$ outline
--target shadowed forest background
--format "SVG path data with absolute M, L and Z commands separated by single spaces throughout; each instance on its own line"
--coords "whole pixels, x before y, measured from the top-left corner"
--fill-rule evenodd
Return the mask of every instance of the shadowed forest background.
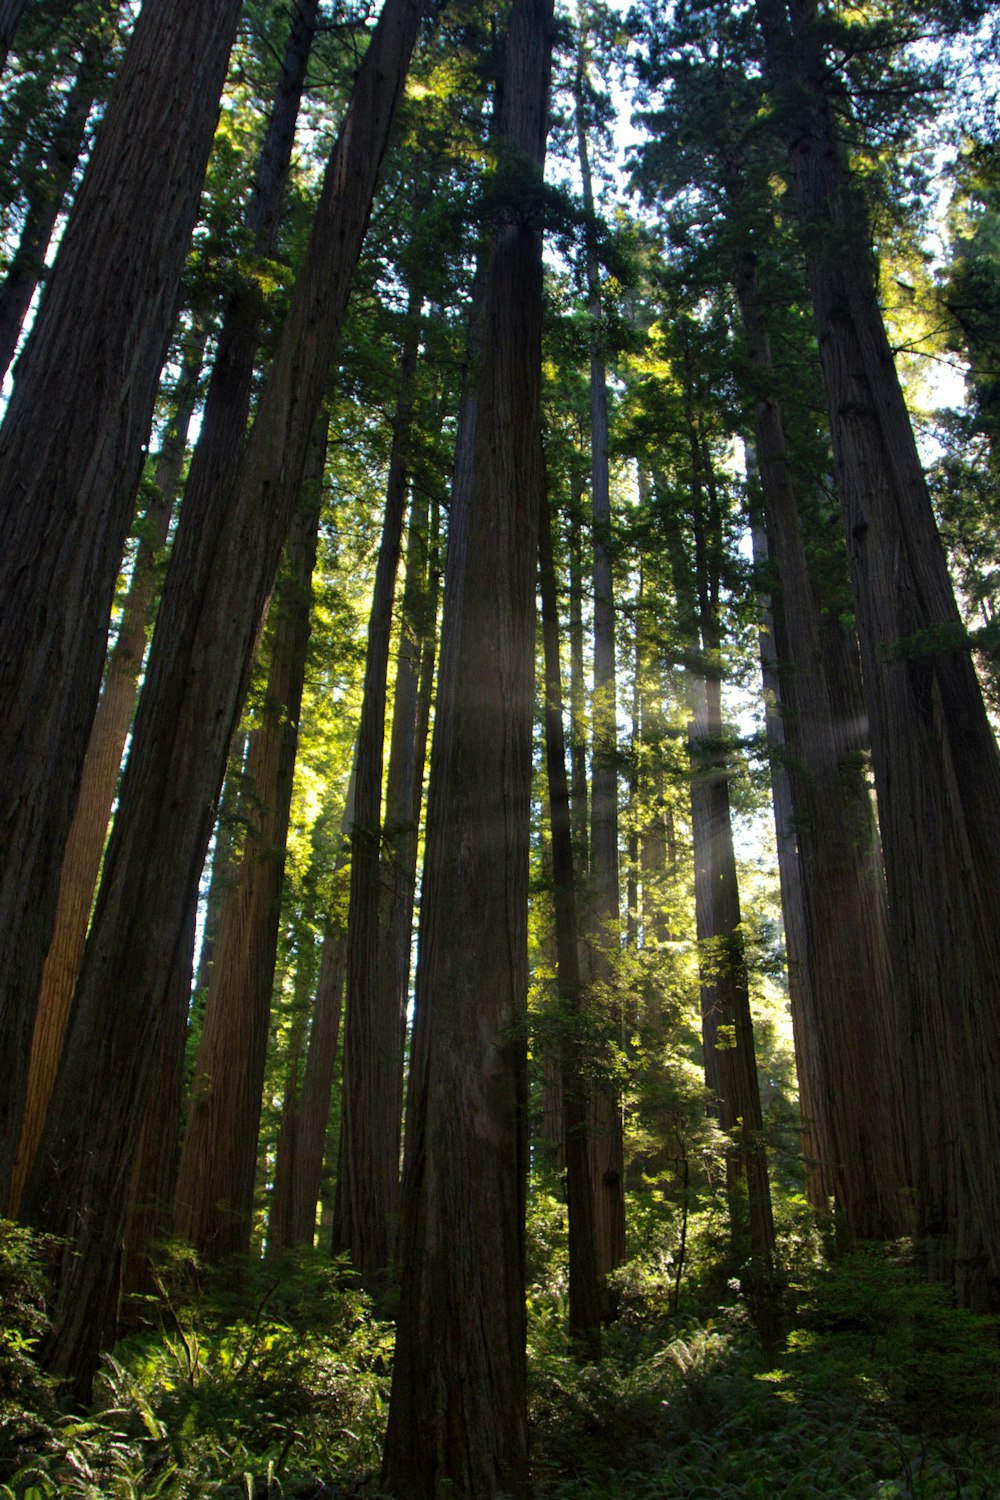
M 405 1500 L 595 1497 L 981 1497 L 1000 1494 L 1000 757 L 997 750 L 1000 469 L 1000 217 L 995 10 L 981 0 L 633 4 L 408 0 L 0 0 L 0 504 L 0 1036 L 0 1497 L 374 1496 Z

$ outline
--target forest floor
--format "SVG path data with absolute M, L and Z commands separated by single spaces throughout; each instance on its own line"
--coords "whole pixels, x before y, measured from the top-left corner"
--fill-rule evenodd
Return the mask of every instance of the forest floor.
M 995 1500 L 1000 1496 L 1000 1350 L 997 1323 L 953 1308 L 939 1289 L 918 1282 L 903 1259 L 872 1250 L 795 1273 L 785 1297 L 786 1327 L 774 1351 L 765 1354 L 733 1287 L 715 1265 L 681 1299 L 671 1267 L 635 1260 L 619 1276 L 620 1316 L 605 1332 L 602 1359 L 582 1366 L 573 1357 L 565 1335 L 565 1300 L 558 1283 L 534 1284 L 529 1295 L 529 1391 L 536 1500 L 860 1500 L 864 1499 Z M 146 1321 L 106 1358 L 87 1414 L 61 1414 L 30 1353 L 41 1330 L 40 1276 L 24 1233 L 6 1225 L 0 1241 L 0 1497 L 4 1500 L 86 1496 L 125 1500 L 258 1500 L 375 1497 L 392 1358 L 392 1327 L 336 1267 L 316 1256 L 277 1268 L 256 1264 L 235 1289 L 215 1282 L 192 1293 L 189 1267 L 168 1262 L 143 1307 Z

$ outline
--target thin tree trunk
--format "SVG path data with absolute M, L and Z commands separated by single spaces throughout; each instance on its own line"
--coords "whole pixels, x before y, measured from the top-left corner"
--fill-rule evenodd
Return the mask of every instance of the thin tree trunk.
M 403 1082 L 402 1060 L 409 998 L 414 909 L 425 761 L 436 654 L 437 608 L 436 514 L 429 517 L 426 497 L 413 493 L 401 621 L 381 863 L 379 980 L 386 1015 L 395 1015 L 398 1029 L 399 1065 L 393 1076 L 395 1091 L 385 1103 L 398 1152 L 402 1128 Z
M 41 970 L 51 936 L 61 862 L 98 695 L 113 596 L 182 272 L 213 136 L 240 0 L 191 6 L 176 0 L 146 0 L 133 34 L 25 350 L 0 432 L 0 484 L 4 540 L 0 578 L 0 831 L 7 854 L 0 879 L 0 946 L 5 956 L 0 985 L 0 1018 L 10 1079 L 0 1102 L 0 1199 L 6 1200 L 19 1134 Z M 164 131 L 163 121 L 183 122 L 183 127 Z
M 316 1232 L 316 1209 L 320 1191 L 341 1017 L 346 961 L 346 924 L 338 917 L 329 916 L 326 920 L 301 1092 L 292 1105 L 294 1123 L 287 1150 L 277 1158 L 274 1202 L 287 1205 L 287 1220 L 282 1218 L 268 1230 L 277 1248 L 312 1247 Z M 335 878 L 349 861 L 349 830 L 354 820 L 355 770 L 352 766 L 341 830 L 341 842 L 332 873 Z
M 178 1174 L 174 1218 L 175 1232 L 195 1246 L 203 1263 L 216 1264 L 247 1249 L 252 1225 L 258 1136 L 270 1019 L 285 855 L 297 743 L 297 732 L 310 630 L 311 587 L 326 454 L 326 421 L 320 424 L 286 551 L 286 569 L 276 591 L 268 677 L 259 725 L 250 731 L 244 780 L 245 841 L 241 861 L 225 897 L 215 949 L 213 979 L 207 999 Z
M 333 1252 L 348 1251 L 353 1268 L 365 1277 L 374 1277 L 388 1269 L 394 1247 L 400 1158 L 399 1113 L 392 1102 L 402 1094 L 403 1038 L 397 997 L 378 983 L 382 934 L 379 929 L 381 824 L 386 691 L 392 617 L 407 491 L 415 377 L 420 337 L 421 287 L 410 288 L 406 333 L 402 350 L 384 522 L 371 608 L 358 748 L 355 817 L 351 838 L 351 892 L 349 912 L 342 1109 L 339 1164 L 333 1228 Z
M 63 861 L 53 934 L 43 969 L 33 1037 L 23 1122 L 11 1187 L 10 1213 L 16 1213 L 43 1126 L 62 1051 L 62 1044 L 83 951 L 122 759 L 134 710 L 158 581 L 159 558 L 166 541 L 180 483 L 189 426 L 197 399 L 199 378 L 207 334 L 199 327 L 188 342 L 174 396 L 174 413 L 155 466 L 155 488 L 148 501 L 131 579 L 88 746 L 77 803 Z
M 602 1302 L 588 1138 L 588 1097 L 581 1032 L 583 985 L 579 959 L 579 926 L 572 844 L 571 812 L 566 767 L 554 560 L 548 507 L 543 503 L 540 516 L 539 569 L 545 664 L 545 741 L 551 827 L 557 962 L 557 981 L 561 1012 L 560 1074 L 563 1109 L 563 1135 L 569 1227 L 569 1324 L 571 1336 L 589 1357 L 599 1358 Z
M 590 356 L 591 487 L 593 531 L 594 645 L 593 739 L 591 791 L 590 860 L 591 889 L 590 980 L 596 991 L 608 995 L 616 981 L 616 955 L 620 933 L 620 903 L 618 849 L 618 774 L 614 602 L 611 556 L 611 529 L 606 372 L 599 339 L 602 305 L 598 263 L 594 251 L 587 247 L 588 310 L 592 321 Z M 625 1254 L 624 1170 L 621 1109 L 619 1090 L 610 1079 L 596 1079 L 589 1098 L 589 1149 L 594 1199 L 599 1273 L 603 1276 L 620 1264 Z M 582 100 L 584 91 L 584 60 L 581 51 L 576 82 L 576 129 L 585 211 L 593 217 L 594 199 Z M 607 1025 L 614 1028 L 618 1007 L 605 999 Z
M 810 582 L 780 407 L 774 397 L 769 347 L 752 256 L 738 262 L 737 288 L 748 351 L 761 383 L 756 415 L 759 469 L 772 524 L 784 626 L 783 697 L 790 707 L 786 725 L 806 925 L 812 1015 L 808 1019 L 818 1053 L 817 1119 L 823 1129 L 818 1143 L 828 1155 L 821 1163 L 822 1174 L 832 1179 L 840 1231 L 844 1240 L 895 1238 L 907 1228 L 905 1190 L 908 1174 L 901 1092 L 901 1036 L 888 947 L 888 920 L 881 872 L 867 864 L 854 823 L 820 636 L 819 617 Z
M 361 63 L 347 116 L 325 175 L 314 228 L 232 495 L 221 495 L 210 526 L 180 528 L 171 561 L 103 880 L 74 1010 L 74 1062 L 60 1071 L 43 1169 L 32 1188 L 32 1220 L 72 1234 L 73 1251 L 60 1263 L 54 1325 L 44 1353 L 49 1367 L 85 1391 L 96 1350 L 94 1306 L 105 1294 L 108 1243 L 116 1243 L 125 1206 L 111 1163 L 131 1166 L 148 1072 L 163 1018 L 164 989 L 192 887 L 203 863 L 229 747 L 248 684 L 263 606 L 272 586 L 369 215 L 374 188 L 419 22 L 417 0 L 388 0 Z
M 586 720 L 586 697 L 584 663 L 583 588 L 583 564 L 580 514 L 583 501 L 583 480 L 571 502 L 569 512 L 569 645 L 570 667 L 569 702 L 570 712 L 570 790 L 575 862 L 581 873 L 590 870 L 588 743 Z
M 266 1246 L 269 1257 L 294 1246 L 293 1207 L 294 1164 L 298 1149 L 300 1074 L 302 1070 L 307 1043 L 309 1001 L 315 975 L 315 949 L 307 954 L 303 949 L 303 936 L 307 935 L 311 950 L 313 941 L 311 932 L 304 934 L 300 931 L 297 947 L 289 1041 L 287 1047 L 289 1060 L 275 1149 L 274 1177 L 267 1212 Z
M 865 208 L 846 165 L 833 110 L 836 86 L 824 61 L 815 7 L 806 0 L 792 6 L 792 24 L 777 0 L 758 0 L 758 11 L 788 147 L 791 185 L 803 232 L 854 591 L 887 881 L 894 965 L 904 1007 L 907 1107 L 913 1163 L 918 1250 L 932 1274 L 952 1284 L 961 1302 L 982 1309 L 996 1304 L 1000 1285 L 1000 1157 L 995 1148 L 1000 1081 L 1000 761 L 955 600 L 908 416 L 879 309 Z
M 527 893 L 538 509 L 544 494 L 540 417 L 542 260 L 540 231 L 507 209 L 497 228 L 488 264 L 477 391 L 472 489 L 461 549 L 449 548 L 439 692 L 434 736 L 401 1225 L 402 1289 L 382 1485 L 399 1500 L 423 1500 L 446 1485 L 462 1496 L 522 1495 L 528 1487 L 524 1277 L 526 1126 Z M 542 176 L 552 12 L 545 0 L 514 0 L 499 109 L 499 149 L 516 153 L 522 177 L 530 160 Z

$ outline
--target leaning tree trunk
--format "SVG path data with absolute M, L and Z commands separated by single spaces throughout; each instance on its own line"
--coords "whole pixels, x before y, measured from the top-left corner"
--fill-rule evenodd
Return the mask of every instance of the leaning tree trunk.
M 353 1268 L 368 1279 L 386 1271 L 390 1263 L 396 1226 L 400 1152 L 399 1115 L 393 1102 L 401 1095 L 404 1041 L 397 998 L 378 984 L 382 936 L 379 927 L 383 760 L 388 664 L 395 592 L 408 484 L 408 467 L 423 291 L 416 283 L 410 288 L 387 484 L 386 505 L 371 608 L 357 755 L 354 822 L 351 834 L 351 891 L 349 908 L 341 1131 L 333 1229 L 333 1253 L 348 1251 Z
M 56 1086 L 42 1165 L 29 1185 L 31 1221 L 70 1233 L 72 1248 L 59 1264 L 53 1326 L 43 1354 L 50 1369 L 85 1391 L 97 1350 L 101 1323 L 92 1310 L 107 1296 L 108 1248 L 118 1240 L 148 1074 L 163 1019 L 164 993 L 191 892 L 201 870 L 229 746 L 246 692 L 263 607 L 272 586 L 371 208 L 372 196 L 420 19 L 418 0 L 387 0 L 360 66 L 349 109 L 325 175 L 314 228 L 236 482 L 202 526 L 178 530 L 103 879 L 74 1009 L 72 1061 L 69 1048 Z
M 907 1113 L 914 1173 L 917 1244 L 930 1273 L 952 1284 L 961 1301 L 982 1309 L 997 1302 L 1000 1283 L 1000 1157 L 995 1148 L 1000 1085 L 1000 761 L 959 614 L 880 310 L 865 207 L 846 165 L 833 107 L 836 85 L 823 57 L 818 16 L 810 0 L 796 0 L 789 17 L 779 0 L 757 0 L 779 119 L 785 131 L 794 201 L 801 220 L 854 592 L 888 890 L 894 965 L 905 1013 Z
M 52 938 L 44 964 L 33 1037 L 24 1115 L 10 1195 L 10 1213 L 15 1214 L 42 1130 L 61 1055 L 63 1039 L 82 956 L 122 759 L 134 710 L 158 581 L 159 553 L 165 545 L 181 478 L 188 432 L 196 401 L 207 330 L 197 329 L 189 340 L 174 395 L 175 409 L 155 467 L 155 488 L 148 500 L 132 574 L 84 762 L 77 805 L 66 846 Z
M 195 1247 L 203 1264 L 218 1264 L 247 1250 L 252 1226 L 259 1124 L 266 1064 L 284 868 L 297 744 L 298 723 L 310 632 L 311 582 L 315 559 L 326 449 L 326 422 L 321 423 L 286 551 L 286 564 L 276 592 L 268 674 L 260 720 L 249 734 L 242 798 L 245 829 L 242 857 L 225 895 L 213 960 L 213 978 L 207 997 L 178 1172 L 174 1218 L 174 1232 Z
M 539 183 L 546 131 L 551 12 L 546 0 L 514 0 L 499 111 L 499 149 L 517 154 L 521 197 L 504 203 L 488 263 L 477 388 L 473 481 L 461 547 L 449 550 L 438 706 L 434 733 L 401 1225 L 402 1287 L 383 1484 L 399 1500 L 421 1500 L 446 1487 L 458 1496 L 521 1495 L 527 1484 L 524 1240 L 526 1125 L 527 888 L 533 703 L 534 611 L 538 507 L 544 492 L 540 423 L 542 260 L 535 214 L 522 210 L 526 164 L 535 163 Z
M 810 966 L 811 1018 L 819 1064 L 818 1120 L 826 1127 L 821 1145 L 831 1154 L 819 1166 L 832 1179 L 838 1225 L 843 1241 L 894 1238 L 908 1228 L 905 1195 L 908 1171 L 902 1104 L 901 1035 L 888 946 L 888 921 L 881 872 L 870 870 L 856 834 L 846 773 L 838 751 L 836 719 L 821 643 L 819 617 L 810 581 L 781 412 L 774 395 L 769 345 L 753 257 L 744 254 L 737 267 L 736 285 L 749 355 L 760 384 L 755 416 L 762 488 L 771 519 L 774 553 L 780 583 L 784 650 L 783 697 L 789 708 L 786 728 Z
M 0 1098 L 0 1197 L 5 1200 L 18 1139 L 40 974 L 51 935 L 62 857 L 99 690 L 113 596 L 182 272 L 210 149 L 241 0 L 190 6 L 180 0 L 147 0 L 138 20 L 24 353 L 0 433 L 0 481 L 4 542 L 0 574 L 0 835 L 6 854 L 0 879 L 0 1022 L 9 1082 Z

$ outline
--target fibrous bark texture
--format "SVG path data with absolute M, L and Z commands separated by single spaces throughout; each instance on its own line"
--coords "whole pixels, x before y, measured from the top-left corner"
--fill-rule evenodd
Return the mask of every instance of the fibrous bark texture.
M 0 434 L 0 498 L 4 539 L 0 583 L 0 838 L 7 852 L 0 877 L 0 1025 L 11 1075 L 0 1104 L 0 1196 L 5 1199 L 18 1138 L 40 974 L 51 933 L 62 857 L 99 690 L 113 596 L 182 271 L 209 153 L 241 0 L 217 0 L 194 6 L 175 0 L 146 0 L 119 75 L 24 353 Z M 164 130 L 163 121 L 183 121 L 183 128 Z
M 155 467 L 155 493 L 149 498 L 131 578 L 86 753 L 77 804 L 65 850 L 52 938 L 43 969 L 33 1037 L 25 1109 L 10 1195 L 10 1211 L 14 1214 L 38 1143 L 61 1056 L 63 1039 L 80 965 L 123 754 L 134 710 L 158 581 L 158 552 L 165 545 L 181 478 L 188 430 L 196 400 L 207 331 L 199 328 L 188 343 L 174 395 L 175 409 Z
M 952 1284 L 961 1300 L 974 1307 L 992 1306 L 1000 1295 L 1000 1157 L 995 1149 L 996 1120 L 1000 1115 L 1000 928 L 1000 760 L 963 630 L 879 306 L 865 210 L 848 170 L 833 108 L 837 85 L 823 57 L 818 14 L 811 0 L 795 0 L 789 11 L 777 0 L 757 0 L 780 123 L 785 131 L 792 189 L 799 214 L 818 336 L 855 602 L 887 883 L 893 957 L 903 1010 L 907 1107 L 919 1249 L 931 1273 Z
M 753 262 L 745 255 L 738 268 L 737 287 L 748 351 L 761 383 L 756 411 L 758 459 L 781 591 L 783 664 L 782 697 L 789 709 L 786 727 L 805 920 L 812 1012 L 807 1022 L 818 1065 L 813 1081 L 821 1150 L 820 1173 L 831 1181 L 840 1230 L 844 1241 L 895 1238 L 907 1228 L 905 1192 L 908 1176 L 902 1101 L 901 1036 L 889 952 L 885 892 L 880 869 L 872 868 L 853 814 L 850 776 L 842 764 L 839 727 L 825 668 L 818 611 L 811 586 L 780 408 L 774 396 L 769 346 Z
M 200 873 L 231 738 L 245 697 L 263 607 L 272 586 L 371 208 L 372 196 L 420 19 L 417 0 L 387 0 L 358 72 L 348 113 L 325 175 L 313 231 L 242 463 L 223 515 L 216 515 L 210 536 L 196 523 L 175 542 L 92 930 L 78 988 L 73 1024 L 74 1060 L 58 1079 L 42 1170 L 31 1188 L 33 1221 L 71 1232 L 75 1250 L 62 1264 L 53 1331 L 45 1354 L 51 1368 L 82 1382 L 95 1354 L 95 1329 L 88 1311 L 105 1286 L 108 1245 L 117 1241 L 141 1115 L 141 1103 L 164 1014 L 164 992 L 180 937 L 189 894 Z
M 402 1289 L 383 1484 L 399 1500 L 424 1500 L 446 1486 L 458 1497 L 523 1494 L 527 1481 L 524 1261 L 528 839 L 530 798 L 537 517 L 544 486 L 540 432 L 541 238 L 525 209 L 523 184 L 514 200 L 501 202 L 486 278 L 470 502 L 461 547 L 449 552 L 438 706 L 434 733 L 401 1226 Z M 516 0 L 511 13 L 499 120 L 498 149 L 515 153 L 521 183 L 529 160 L 541 167 L 546 132 L 551 11 L 545 0 Z

